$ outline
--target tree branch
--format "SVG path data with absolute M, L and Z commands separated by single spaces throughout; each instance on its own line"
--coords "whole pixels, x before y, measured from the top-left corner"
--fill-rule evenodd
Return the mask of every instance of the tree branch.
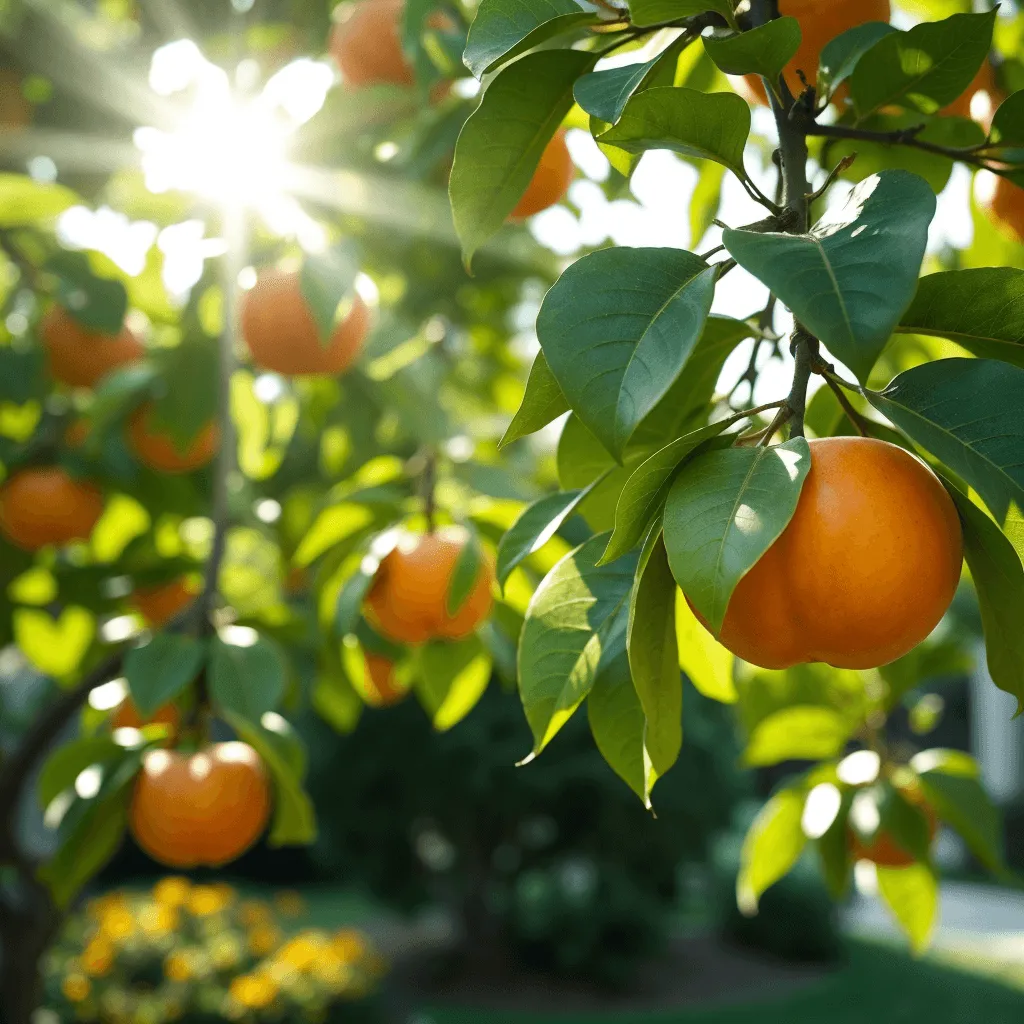
M 794 374 L 791 390 L 786 400 L 786 406 L 791 412 L 791 436 L 804 436 L 804 417 L 806 405 L 806 395 L 808 383 L 813 371 L 818 352 L 818 340 L 798 324 L 793 334 L 792 347 L 795 360 Z

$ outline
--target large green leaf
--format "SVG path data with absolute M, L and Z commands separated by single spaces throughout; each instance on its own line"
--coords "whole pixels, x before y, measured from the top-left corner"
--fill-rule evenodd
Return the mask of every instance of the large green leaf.
M 634 430 L 680 375 L 701 334 L 714 294 L 716 271 L 692 253 L 677 249 L 614 247 L 586 255 L 568 268 L 546 295 L 537 320 L 537 333 L 548 363 L 571 407 L 607 450 L 620 459 Z
M 862 56 L 882 38 L 899 30 L 885 22 L 865 22 L 850 29 L 829 41 L 822 50 L 818 70 L 818 95 L 823 98 L 831 94 L 839 84 L 846 80 L 853 72 Z
M 950 487 L 950 492 L 959 509 L 964 533 L 964 553 L 977 593 L 985 636 L 987 663 L 992 680 L 998 687 L 1014 696 L 1018 702 L 1018 715 L 1024 708 L 1024 631 L 1021 627 L 1024 616 L 1024 567 L 1018 554 L 1011 543 L 986 514 L 957 489 Z
M 740 871 L 737 880 L 737 904 L 745 914 L 755 914 L 760 896 L 793 867 L 803 851 L 807 841 L 801 824 L 806 796 L 802 787 L 793 786 L 781 789 L 768 800 L 748 830 L 742 847 Z
M 514 568 L 532 553 L 544 545 L 558 530 L 589 492 L 589 488 L 581 490 L 571 490 L 547 495 L 527 507 L 502 537 L 497 550 L 497 576 L 500 586 L 504 585 Z
M 123 756 L 124 748 L 109 735 L 83 737 L 58 746 L 45 761 L 40 771 L 36 788 L 40 808 L 44 810 L 62 793 L 71 788 L 82 771 L 94 765 L 105 765 Z
M 131 649 L 125 657 L 124 671 L 133 701 L 143 716 L 153 715 L 160 706 L 178 696 L 197 676 L 205 656 L 205 645 L 193 637 L 181 634 L 163 632 L 156 634 L 146 645 Z
M 851 94 L 858 114 L 863 117 L 896 103 L 911 106 L 925 113 L 933 113 L 961 95 L 971 82 L 990 50 L 996 11 L 981 14 L 956 14 L 942 21 L 922 23 L 905 32 L 887 34 L 859 59 L 850 79 Z
M 722 71 L 732 75 L 759 74 L 774 84 L 785 66 L 796 53 L 802 38 L 799 22 L 794 17 L 780 17 L 746 31 L 723 36 L 705 35 L 702 39 L 708 55 Z
M 457 142 L 449 186 L 453 217 L 467 267 L 475 251 L 502 226 L 532 179 L 542 153 L 572 105 L 574 80 L 591 69 L 597 55 L 575 50 L 548 50 L 529 54 L 502 70 L 489 85 L 477 110 L 467 119 Z
M 628 455 L 625 465 L 620 466 L 576 415 L 572 414 L 566 420 L 557 446 L 556 459 L 559 482 L 564 490 L 593 487 L 578 505 L 576 511 L 595 532 L 603 532 L 614 527 L 615 506 L 621 490 L 640 456 Z
M 682 684 L 676 644 L 675 619 L 675 583 L 670 570 L 660 528 L 654 528 L 646 542 L 639 561 L 629 608 L 627 643 L 629 671 L 646 720 L 644 743 L 652 766 L 658 776 L 664 775 L 677 760 L 682 742 Z M 649 798 L 649 791 L 644 794 L 645 800 Z
M 730 424 L 730 420 L 722 420 L 689 433 L 665 446 L 641 463 L 628 479 L 619 496 L 615 514 L 615 527 L 602 561 L 613 561 L 637 545 L 647 531 L 652 519 L 664 504 L 674 476 L 682 464 L 704 443 L 720 435 Z
M 516 56 L 563 32 L 598 20 L 596 13 L 585 11 L 573 0 L 481 0 L 467 38 L 463 61 L 468 69 L 478 78 Z
M 561 559 L 537 588 L 527 610 L 518 650 L 520 695 L 534 738 L 534 755 L 540 752 L 568 719 L 591 690 L 600 665 L 611 657 L 615 621 L 622 615 L 621 641 L 624 645 L 624 609 L 631 593 L 637 558 L 629 556 L 604 567 L 597 564 L 607 542 L 607 535 L 596 536 Z
M 71 190 L 59 184 L 38 182 L 25 175 L 5 173 L 0 175 L 0 228 L 5 229 L 34 225 L 49 220 L 71 207 L 82 203 L 81 198 Z
M 937 918 L 938 908 L 938 882 L 931 867 L 919 864 L 899 868 L 877 867 L 877 874 L 880 897 L 889 908 L 900 927 L 907 935 L 914 951 L 920 953 L 929 945 Z
M 1009 163 L 1024 163 L 1024 89 L 1013 93 L 1000 104 L 993 117 L 991 128 L 991 138 L 993 143 L 1000 147 L 1000 152 L 993 154 Z M 1013 179 L 1019 183 L 1018 176 Z
M 743 154 L 750 128 L 750 109 L 743 99 L 732 93 L 705 93 L 682 87 L 654 87 L 633 95 L 615 125 L 598 136 L 598 143 L 614 146 L 631 153 L 641 153 L 653 149 L 668 149 L 686 156 L 713 160 L 724 165 L 743 179 L 747 177 L 743 164 Z
M 46 267 L 58 277 L 57 299 L 60 304 L 81 324 L 88 329 L 115 335 L 121 331 L 127 307 L 127 292 L 123 282 L 96 273 L 86 252 L 60 250 L 47 260 Z
M 738 263 L 764 282 L 793 312 L 796 318 L 864 381 L 914 295 L 930 222 L 936 207 L 935 196 L 926 181 L 908 171 L 884 171 L 859 183 L 843 206 L 830 211 L 806 234 L 761 233 L 740 229 L 726 229 L 722 241 Z
M 797 705 L 781 710 L 765 718 L 754 728 L 744 752 L 744 763 L 753 766 L 770 766 L 789 760 L 821 760 L 838 756 L 842 751 L 850 735 L 851 729 L 850 723 L 834 709 L 812 705 Z
M 866 392 L 867 400 L 909 437 L 933 454 L 978 492 L 999 521 L 1003 521 L 1012 503 L 1024 507 L 1024 369 L 994 360 L 953 358 L 923 364 L 899 374 L 882 393 Z
M 641 27 L 664 24 L 708 12 L 720 14 L 732 27 L 736 26 L 732 0 L 628 0 L 631 24 Z
M 1011 267 L 985 267 L 935 273 L 920 279 L 915 297 L 895 328 L 897 332 L 943 337 L 958 343 L 978 356 L 1006 361 L 1024 368 L 1024 270 Z
M 221 709 L 228 710 L 254 723 L 258 723 L 263 714 L 276 708 L 284 692 L 286 681 L 286 665 L 278 646 L 265 638 L 259 638 L 245 647 L 216 638 L 211 643 L 208 678 L 211 697 Z
M 428 643 L 419 652 L 418 664 L 420 671 L 415 686 L 417 695 L 438 731 L 445 731 L 457 724 L 473 709 L 485 691 L 491 675 L 492 661 L 483 644 L 476 636 L 461 641 Z
M 698 692 L 711 699 L 725 703 L 734 703 L 738 697 L 733 677 L 735 656 L 723 646 L 700 624 L 681 591 L 677 589 L 675 607 L 676 635 L 680 666 Z
M 499 442 L 499 448 L 542 428 L 569 410 L 569 405 L 547 363 L 544 353 L 539 351 L 531 368 L 522 402 L 515 416 Z
M 730 599 L 737 584 L 782 533 L 792 517 L 811 461 L 809 448 L 804 438 L 795 438 L 781 445 L 771 447 L 733 448 L 703 454 L 686 465 L 674 481 L 668 495 L 664 515 L 665 542 L 674 577 L 717 636 Z
M 932 749 L 920 752 L 911 760 L 911 767 L 917 771 L 922 790 L 928 802 L 940 819 L 958 832 L 978 859 L 990 870 L 998 874 L 1005 870 L 1003 851 L 1003 828 L 1000 813 L 982 785 L 977 765 L 969 756 L 960 751 Z

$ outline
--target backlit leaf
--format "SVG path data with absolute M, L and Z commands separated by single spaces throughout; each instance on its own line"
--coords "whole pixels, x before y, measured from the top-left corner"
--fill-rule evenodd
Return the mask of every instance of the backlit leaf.
M 569 410 L 569 406 L 547 363 L 544 353 L 540 351 L 535 358 L 527 381 L 526 390 L 520 407 L 499 443 L 499 448 L 540 429 Z
M 789 872 L 799 858 L 807 842 L 802 826 L 802 819 L 806 795 L 801 787 L 787 787 L 780 790 L 769 799 L 755 819 L 745 837 L 741 853 L 741 864 L 737 882 L 737 902 L 742 912 L 749 915 L 756 912 L 760 896 L 772 885 Z
M 176 633 L 162 632 L 156 634 L 143 646 L 133 648 L 125 655 L 124 670 L 132 699 L 143 716 L 151 716 L 164 704 L 178 696 L 197 676 L 205 656 L 205 645 L 194 637 Z
M 774 84 L 785 66 L 796 53 L 802 38 L 799 22 L 794 17 L 780 17 L 746 31 L 723 36 L 703 35 L 703 43 L 708 54 L 717 66 L 726 73 L 735 75 L 756 74 L 764 77 Z

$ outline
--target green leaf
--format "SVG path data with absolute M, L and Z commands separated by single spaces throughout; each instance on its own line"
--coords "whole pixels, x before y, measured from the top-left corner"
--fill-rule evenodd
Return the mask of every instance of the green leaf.
M 905 797 L 895 786 L 885 783 L 880 786 L 879 812 L 880 818 L 879 831 L 890 835 L 897 846 L 910 856 L 918 863 L 925 864 L 929 863 L 931 840 L 931 833 L 928 819 L 924 811 Z
M 143 716 L 152 715 L 164 704 L 178 696 L 198 675 L 205 655 L 205 645 L 193 637 L 181 634 L 162 632 L 156 634 L 144 646 L 132 648 L 125 656 L 124 671 L 133 701 Z
M 902 431 L 945 464 L 979 493 L 999 522 L 1005 518 L 1012 502 L 1024 509 L 1024 390 L 1024 369 L 998 361 L 979 359 L 953 358 L 928 362 L 899 374 L 882 393 L 865 392 L 868 401 Z
M 295 567 L 304 568 L 336 545 L 374 524 L 377 518 L 373 509 L 365 504 L 353 502 L 342 502 L 325 508 L 313 522 L 300 543 L 292 559 Z
M 358 261 L 354 253 L 348 247 L 338 246 L 328 252 L 317 254 L 308 254 L 305 258 L 299 274 L 300 290 L 317 326 L 320 344 L 325 347 L 329 344 L 337 322 L 339 307 L 345 299 L 353 294 L 355 279 L 359 271 Z
M 937 918 L 938 904 L 938 884 L 934 873 L 928 866 L 917 864 L 900 868 L 877 867 L 877 874 L 880 897 L 889 908 L 900 927 L 907 934 L 914 952 L 921 953 L 929 946 Z
M 602 532 L 611 529 L 614 524 L 615 505 L 622 489 L 632 470 L 618 464 L 576 415 L 572 414 L 567 418 L 560 436 L 556 452 L 558 478 L 563 490 L 580 489 L 594 485 L 589 493 L 581 500 L 576 510 L 594 531 Z
M 620 459 L 635 428 L 666 393 L 681 373 L 700 336 L 714 296 L 716 271 L 689 251 L 664 248 L 634 249 L 617 247 L 588 254 L 569 267 L 545 296 L 537 321 L 537 333 L 549 366 L 571 407 L 607 450 Z
M 303 787 L 300 776 L 296 773 L 294 764 L 275 737 L 257 721 L 224 707 L 223 717 L 241 739 L 256 750 L 270 774 L 274 789 L 273 817 L 267 843 L 272 847 L 291 845 L 307 845 L 315 840 L 317 832 L 315 809 L 310 798 Z
M 93 642 L 96 630 L 96 617 L 84 607 L 72 605 L 63 609 L 56 619 L 42 609 L 18 608 L 14 610 L 12 620 L 14 640 L 24 656 L 41 672 L 57 679 L 65 679 L 78 668 Z
M 558 530 L 589 492 L 589 488 L 559 492 L 543 497 L 526 508 L 502 537 L 497 550 L 497 576 L 500 586 L 504 586 L 513 570 L 532 553 L 540 549 Z
M 692 601 L 715 635 L 720 631 L 732 593 L 739 582 L 781 534 L 792 518 L 811 460 L 806 440 L 795 438 L 781 445 L 771 447 L 735 448 L 707 453 L 686 464 L 675 480 L 668 494 L 664 516 L 665 540 L 672 572 L 683 591 Z
M 636 94 L 630 99 L 616 124 L 597 137 L 598 143 L 615 146 L 631 153 L 642 153 L 651 149 L 668 149 L 685 156 L 713 160 L 726 166 L 741 178 L 747 179 L 743 164 L 743 154 L 750 128 L 750 109 L 743 99 L 732 93 L 705 93 L 682 87 L 655 87 Z
M 676 610 L 676 633 L 680 667 L 697 690 L 704 696 L 723 703 L 735 703 L 738 697 L 733 676 L 735 656 L 723 646 L 700 624 L 681 591 L 677 589 L 675 606 Z
M 859 59 L 850 79 L 851 94 L 858 114 L 863 117 L 896 103 L 910 106 L 924 113 L 932 113 L 949 104 L 965 91 L 989 53 L 996 10 L 981 14 L 956 14 L 942 21 L 922 23 L 905 32 L 885 35 Z
M 5 173 L 0 175 L 0 228 L 5 229 L 31 226 L 50 220 L 67 209 L 84 201 L 74 192 L 59 184 L 38 182 L 24 175 Z
M 927 801 L 941 820 L 958 832 L 981 863 L 996 874 L 1006 872 L 1003 851 L 1003 829 L 1000 811 L 994 804 L 981 783 L 976 762 L 963 752 L 934 749 L 920 752 L 909 762 L 918 775 L 918 779 Z
M 743 914 L 750 915 L 756 913 L 760 896 L 772 885 L 790 871 L 799 858 L 807 842 L 802 826 L 802 818 L 806 795 L 802 787 L 782 788 L 770 798 L 756 817 L 745 837 L 741 853 L 741 863 L 737 883 L 737 903 Z
M 637 557 L 627 557 L 601 567 L 597 563 L 607 541 L 607 536 L 599 534 L 561 559 L 536 589 L 528 607 L 520 639 L 518 655 L 520 695 L 534 738 L 534 755 L 539 754 L 592 689 L 601 661 L 607 661 L 610 637 L 631 593 Z M 625 619 L 620 627 L 624 635 Z
M 323 719 L 340 734 L 345 735 L 350 734 L 355 728 L 365 705 L 340 666 L 336 664 L 327 664 L 318 670 L 311 697 L 312 706 Z
M 797 52 L 802 38 L 799 22 L 794 17 L 780 17 L 746 31 L 723 36 L 705 35 L 703 39 L 705 50 L 721 71 L 734 75 L 757 74 L 769 80 L 774 85 L 785 66 Z
M 573 104 L 572 88 L 577 78 L 592 68 L 597 55 L 575 50 L 548 50 L 529 54 L 500 71 L 488 87 L 479 106 L 467 120 L 459 136 L 448 187 L 453 215 L 467 269 L 476 250 L 500 229 L 526 189 L 539 162 L 541 154 Z
M 371 558 L 365 565 L 361 562 L 359 567 L 345 582 L 339 592 L 335 607 L 334 626 L 336 635 L 342 638 L 353 633 L 361 618 L 364 601 L 373 583 L 378 562 L 375 558 Z
M 931 335 L 952 340 L 980 357 L 1002 360 L 1024 368 L 1024 270 L 1010 267 L 985 267 L 935 273 L 921 278 L 913 301 L 895 329 L 899 333 Z
M 647 720 L 632 681 L 625 649 L 617 648 L 615 654 L 601 667 L 587 700 L 588 722 L 597 747 L 603 758 L 649 808 L 649 795 L 658 777 L 646 747 Z M 616 621 L 624 628 L 624 617 L 621 613 Z
M 522 402 L 515 416 L 499 442 L 499 448 L 542 428 L 569 410 L 569 406 L 547 363 L 544 353 L 539 351 L 531 368 Z
M 797 705 L 779 711 L 766 717 L 754 728 L 744 752 L 744 762 L 751 766 L 770 766 L 789 760 L 804 760 L 817 761 L 839 756 L 850 736 L 851 726 L 845 718 L 832 709 L 813 705 Z
M 45 761 L 40 771 L 37 787 L 38 804 L 44 811 L 62 793 L 71 788 L 82 771 L 94 765 L 105 765 L 123 756 L 125 749 L 108 735 L 81 738 L 58 746 Z
M 708 441 L 717 437 L 731 424 L 729 420 L 722 420 L 701 428 L 673 441 L 646 459 L 631 475 L 620 493 L 615 514 L 615 528 L 601 562 L 612 561 L 636 546 L 646 533 L 652 520 L 664 504 L 674 476 L 683 464 Z
M 865 22 L 842 33 L 828 42 L 822 50 L 819 62 L 817 95 L 822 99 L 832 94 L 837 86 L 847 79 L 852 74 L 863 55 L 885 36 L 898 31 L 895 27 L 883 22 Z
M 87 254 L 83 252 L 61 250 L 47 261 L 46 268 L 58 277 L 57 300 L 83 327 L 108 334 L 117 334 L 121 331 L 127 307 L 127 292 L 122 282 L 97 275 L 93 270 Z
M 848 788 L 841 796 L 841 802 L 837 814 L 827 829 L 815 842 L 823 879 L 830 894 L 835 901 L 843 900 L 849 890 L 853 867 L 850 850 L 849 835 L 849 813 L 854 794 Z M 808 799 L 813 799 L 809 793 Z
M 647 723 L 643 743 L 656 776 L 663 776 L 677 760 L 682 742 L 682 687 L 675 633 L 675 585 L 669 566 L 660 527 L 652 530 L 638 561 L 632 596 L 630 601 L 627 634 L 628 668 Z M 642 797 L 649 803 L 650 791 L 646 790 Z
M 1020 628 L 1024 611 L 1024 567 L 1012 544 L 985 513 L 956 488 L 947 487 L 959 510 L 963 527 L 964 553 L 976 589 L 985 637 L 986 654 L 989 672 L 996 686 L 1015 697 L 1018 703 L 1017 715 L 1024 711 L 1024 631 Z
M 731 26 L 736 27 L 735 17 L 732 0 L 629 0 L 628 4 L 632 25 L 639 27 L 645 27 L 662 24 L 708 12 L 720 14 Z
M 904 171 L 884 171 L 859 183 L 843 207 L 831 210 L 806 234 L 762 233 L 740 229 L 725 229 L 722 242 L 738 263 L 765 283 L 792 311 L 794 315 L 864 382 L 914 294 L 930 222 L 937 206 L 933 191 L 921 177 Z
M 217 638 L 211 641 L 211 651 L 207 671 L 211 697 L 221 710 L 230 711 L 255 724 L 263 714 L 276 708 L 284 692 L 286 683 L 286 666 L 282 655 L 276 644 L 263 637 L 258 637 L 249 646 L 239 646 Z
M 120 846 L 127 826 L 127 792 L 122 788 L 107 797 L 97 797 L 63 840 L 55 855 L 38 872 L 39 877 L 49 888 L 56 905 L 62 909 L 67 907 L 81 888 L 105 866 Z
M 690 246 L 696 248 L 718 215 L 721 203 L 721 194 L 723 181 L 726 171 L 725 167 L 716 163 L 705 163 L 698 168 L 699 177 L 691 197 L 689 213 Z
M 1002 152 L 998 155 L 1010 162 L 1019 163 L 1024 161 L 1024 152 L 1019 152 L 1024 146 L 1024 89 L 1013 93 L 1002 102 L 994 113 L 991 129 L 991 142 L 1010 152 Z
M 574 96 L 577 104 L 589 115 L 608 125 L 617 122 L 630 98 L 641 89 L 656 86 L 672 86 L 679 54 L 690 40 L 684 33 L 661 53 L 646 62 L 601 70 L 584 75 L 575 83 Z
M 599 20 L 595 13 L 585 11 L 573 0 L 516 0 L 515 4 L 504 0 L 482 0 L 468 34 L 463 61 L 475 77 L 479 78 L 516 56 L 561 33 Z
M 445 597 L 446 611 L 450 617 L 457 614 L 473 591 L 479 578 L 483 557 L 479 539 L 474 530 L 469 529 L 467 538 L 461 549 L 454 565 Z
M 415 684 L 416 693 L 437 731 L 446 731 L 461 721 L 475 706 L 485 691 L 491 677 L 492 659 L 479 639 L 473 636 L 459 642 L 434 642 L 426 644 L 418 652 L 418 663 L 420 672 Z

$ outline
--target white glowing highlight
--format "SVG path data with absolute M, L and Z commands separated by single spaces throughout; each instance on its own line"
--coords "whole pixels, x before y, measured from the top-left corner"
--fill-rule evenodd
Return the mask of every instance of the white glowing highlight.
M 128 694 L 126 679 L 118 678 L 103 684 L 90 691 L 88 702 L 93 709 L 100 711 L 108 711 L 120 705 Z
M 230 625 L 220 630 L 219 635 L 221 640 L 227 645 L 245 648 L 253 646 L 258 642 L 259 636 L 256 630 L 248 626 Z
M 842 797 L 838 788 L 830 783 L 823 783 L 814 787 L 808 795 L 804 808 L 801 823 L 805 835 L 811 839 L 818 839 L 826 833 L 836 819 L 842 803 Z
M 868 750 L 860 750 L 852 753 L 843 759 L 837 767 L 837 774 L 840 780 L 849 785 L 865 785 L 873 782 L 878 778 L 881 762 L 880 756 L 874 751 Z

